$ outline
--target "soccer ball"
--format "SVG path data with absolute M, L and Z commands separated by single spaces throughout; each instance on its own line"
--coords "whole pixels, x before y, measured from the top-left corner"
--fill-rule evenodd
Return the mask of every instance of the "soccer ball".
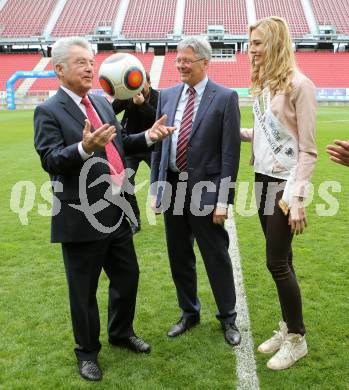
M 102 88 L 107 94 L 120 100 L 125 100 L 133 97 L 142 90 L 146 79 L 146 74 L 142 63 L 133 55 L 126 53 L 117 53 L 110 56 L 104 60 L 99 69 L 99 81 Z

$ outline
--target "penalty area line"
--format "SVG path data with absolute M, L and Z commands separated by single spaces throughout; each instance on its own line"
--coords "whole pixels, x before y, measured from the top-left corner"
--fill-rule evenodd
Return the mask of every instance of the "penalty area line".
M 259 382 L 256 370 L 256 364 L 254 354 L 254 347 L 248 308 L 246 295 L 244 286 L 242 269 L 235 224 L 235 221 L 230 208 L 229 213 L 229 219 L 226 220 L 225 227 L 229 235 L 230 244 L 229 247 L 229 253 L 232 261 L 236 294 L 236 301 L 237 315 L 236 324 L 241 334 L 242 339 L 240 345 L 233 348 L 236 355 L 236 372 L 238 381 L 237 390 L 259 390 Z

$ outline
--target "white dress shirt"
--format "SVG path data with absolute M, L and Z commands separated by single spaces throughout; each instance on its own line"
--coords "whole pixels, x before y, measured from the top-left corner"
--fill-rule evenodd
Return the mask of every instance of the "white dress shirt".
M 69 95 L 86 117 L 87 119 L 86 106 L 81 103 L 82 97 L 74 93 L 74 92 L 63 86 L 61 86 L 61 89 Z M 89 154 L 85 152 L 82 146 L 82 140 L 78 145 L 79 154 L 83 160 L 84 161 L 91 157 L 94 153 Z
M 176 165 L 176 157 L 178 136 L 181 123 L 186 104 L 188 100 L 189 94 L 189 85 L 185 84 L 177 106 L 174 122 L 176 129 L 172 135 L 169 162 L 169 167 L 171 171 L 176 172 L 180 172 Z M 207 76 L 192 88 L 196 89 L 195 90 L 194 109 L 192 122 L 193 124 L 205 89 L 208 81 L 208 77 Z
M 87 114 L 85 105 L 80 101 L 82 101 L 82 97 L 74 93 L 74 92 L 63 86 L 61 86 L 62 90 L 68 94 L 87 118 Z M 80 155 L 84 161 L 91 157 L 94 153 L 89 154 L 85 152 L 82 146 L 82 141 L 78 143 L 78 148 Z M 149 136 L 148 131 L 145 132 L 145 136 L 146 142 L 148 147 L 154 144 L 156 142 L 151 140 Z

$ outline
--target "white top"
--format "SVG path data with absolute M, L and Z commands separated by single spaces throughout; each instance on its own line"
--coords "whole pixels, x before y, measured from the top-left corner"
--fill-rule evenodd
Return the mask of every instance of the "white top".
M 276 161 L 270 149 L 270 147 L 261 129 L 255 128 L 254 129 L 253 147 L 254 159 L 254 172 L 281 179 L 286 181 L 289 176 L 289 171 L 273 172 Z
M 271 150 L 265 135 L 262 129 L 258 126 L 254 126 L 253 135 L 253 143 L 254 165 L 254 170 L 255 172 L 283 180 L 287 180 L 290 174 L 290 172 L 286 169 L 281 171 L 275 172 L 274 169 L 276 162 L 275 158 Z M 261 111 L 264 112 L 268 108 L 262 98 L 259 101 Z

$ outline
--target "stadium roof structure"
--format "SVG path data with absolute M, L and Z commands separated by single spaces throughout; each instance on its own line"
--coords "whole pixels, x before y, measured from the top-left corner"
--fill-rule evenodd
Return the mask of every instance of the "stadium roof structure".
M 128 45 L 133 46 L 144 43 L 153 46 L 176 46 L 179 41 L 186 37 L 186 35 L 178 35 L 170 34 L 166 37 L 128 38 L 121 36 L 94 34 L 84 36 L 93 44 L 109 44 L 115 46 L 115 47 Z M 349 35 L 335 34 L 308 34 L 303 37 L 297 37 L 293 38 L 293 42 L 297 45 L 311 45 L 315 47 L 317 44 L 325 42 L 329 44 L 349 44 Z M 0 46 L 28 46 L 26 47 L 48 46 L 52 45 L 59 37 L 29 36 L 31 37 L 0 37 Z M 214 36 L 208 33 L 199 35 L 206 38 L 212 43 L 220 43 L 224 44 L 239 43 L 248 43 L 248 35 L 237 35 L 225 34 L 222 36 Z
M 225 44 L 247 42 L 247 26 L 254 23 L 257 19 L 272 15 L 280 15 L 288 21 L 295 44 L 315 45 L 320 42 L 332 44 L 349 44 L 349 5 L 341 8 L 335 0 L 293 0 L 292 2 L 284 0 L 236 0 L 232 1 L 224 0 L 80 0 L 0 0 L 0 46 L 26 45 L 31 46 L 50 45 L 62 36 L 75 35 L 86 36 L 92 43 L 116 46 L 141 43 L 157 45 L 174 45 L 185 36 L 196 35 L 207 37 L 210 41 Z

